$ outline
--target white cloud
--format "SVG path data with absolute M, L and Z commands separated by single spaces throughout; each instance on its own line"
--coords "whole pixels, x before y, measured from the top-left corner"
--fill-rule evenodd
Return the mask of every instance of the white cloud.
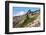
M 26 12 L 22 11 L 17 13 L 16 12 L 15 16 L 20 16 L 26 14 Z

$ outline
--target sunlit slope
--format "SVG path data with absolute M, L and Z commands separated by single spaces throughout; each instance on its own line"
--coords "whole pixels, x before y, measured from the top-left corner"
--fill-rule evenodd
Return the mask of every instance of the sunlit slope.
M 40 10 L 37 10 L 33 12 L 29 9 L 28 12 L 22 15 L 18 16 L 14 16 L 13 19 L 13 28 L 17 28 L 22 27 L 20 28 L 25 27 L 36 27 L 40 26 Z
M 21 20 L 19 22 L 15 23 L 15 26 L 13 26 L 18 28 L 21 27 L 31 27 L 31 26 L 36 19 L 40 19 L 38 18 L 39 14 L 33 14 L 35 15 L 31 15 L 30 17 L 25 16 L 27 15 L 21 16 Z

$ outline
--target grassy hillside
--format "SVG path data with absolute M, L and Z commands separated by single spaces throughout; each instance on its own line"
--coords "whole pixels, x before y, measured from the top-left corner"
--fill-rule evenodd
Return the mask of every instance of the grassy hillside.
M 30 17 L 32 18 L 28 18 L 27 16 L 20 17 L 23 18 L 18 22 L 16 23 L 15 27 L 24 27 L 30 23 L 30 24 L 35 20 L 36 20 L 39 15 L 40 14 L 35 14 Z
M 38 12 L 33 12 L 33 13 L 29 12 L 24 15 L 21 16 L 15 16 L 13 17 L 13 28 L 19 28 L 19 27 L 27 27 L 27 26 L 30 27 L 29 24 L 32 25 L 34 21 L 36 22 L 37 25 L 37 19 L 40 19 L 38 18 L 40 14 L 39 10 Z M 38 24 L 40 21 L 38 20 Z M 36 20 L 36 21 L 35 20 Z

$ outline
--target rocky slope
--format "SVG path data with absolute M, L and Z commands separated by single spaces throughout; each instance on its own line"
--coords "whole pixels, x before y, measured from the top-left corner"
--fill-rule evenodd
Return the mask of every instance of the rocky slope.
M 32 12 L 31 11 L 26 13 L 27 13 L 21 16 L 13 16 L 13 28 L 19 28 L 19 27 L 37 27 L 41 24 L 39 24 L 39 19 L 40 19 L 40 16 L 39 15 L 40 15 L 40 11 L 38 10 L 34 12 Z M 39 17 L 39 18 L 38 17 Z M 38 19 L 38 20 L 37 19 Z M 39 24 L 39 25 L 38 24 Z M 36 26 L 37 25 L 37 26 Z

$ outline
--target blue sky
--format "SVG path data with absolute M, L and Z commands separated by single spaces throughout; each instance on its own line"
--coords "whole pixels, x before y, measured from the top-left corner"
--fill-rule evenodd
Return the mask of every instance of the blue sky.
M 14 17 L 17 13 L 18 14 L 22 12 L 26 12 L 30 9 L 32 12 L 38 10 L 40 8 L 34 7 L 13 7 L 13 15 Z

